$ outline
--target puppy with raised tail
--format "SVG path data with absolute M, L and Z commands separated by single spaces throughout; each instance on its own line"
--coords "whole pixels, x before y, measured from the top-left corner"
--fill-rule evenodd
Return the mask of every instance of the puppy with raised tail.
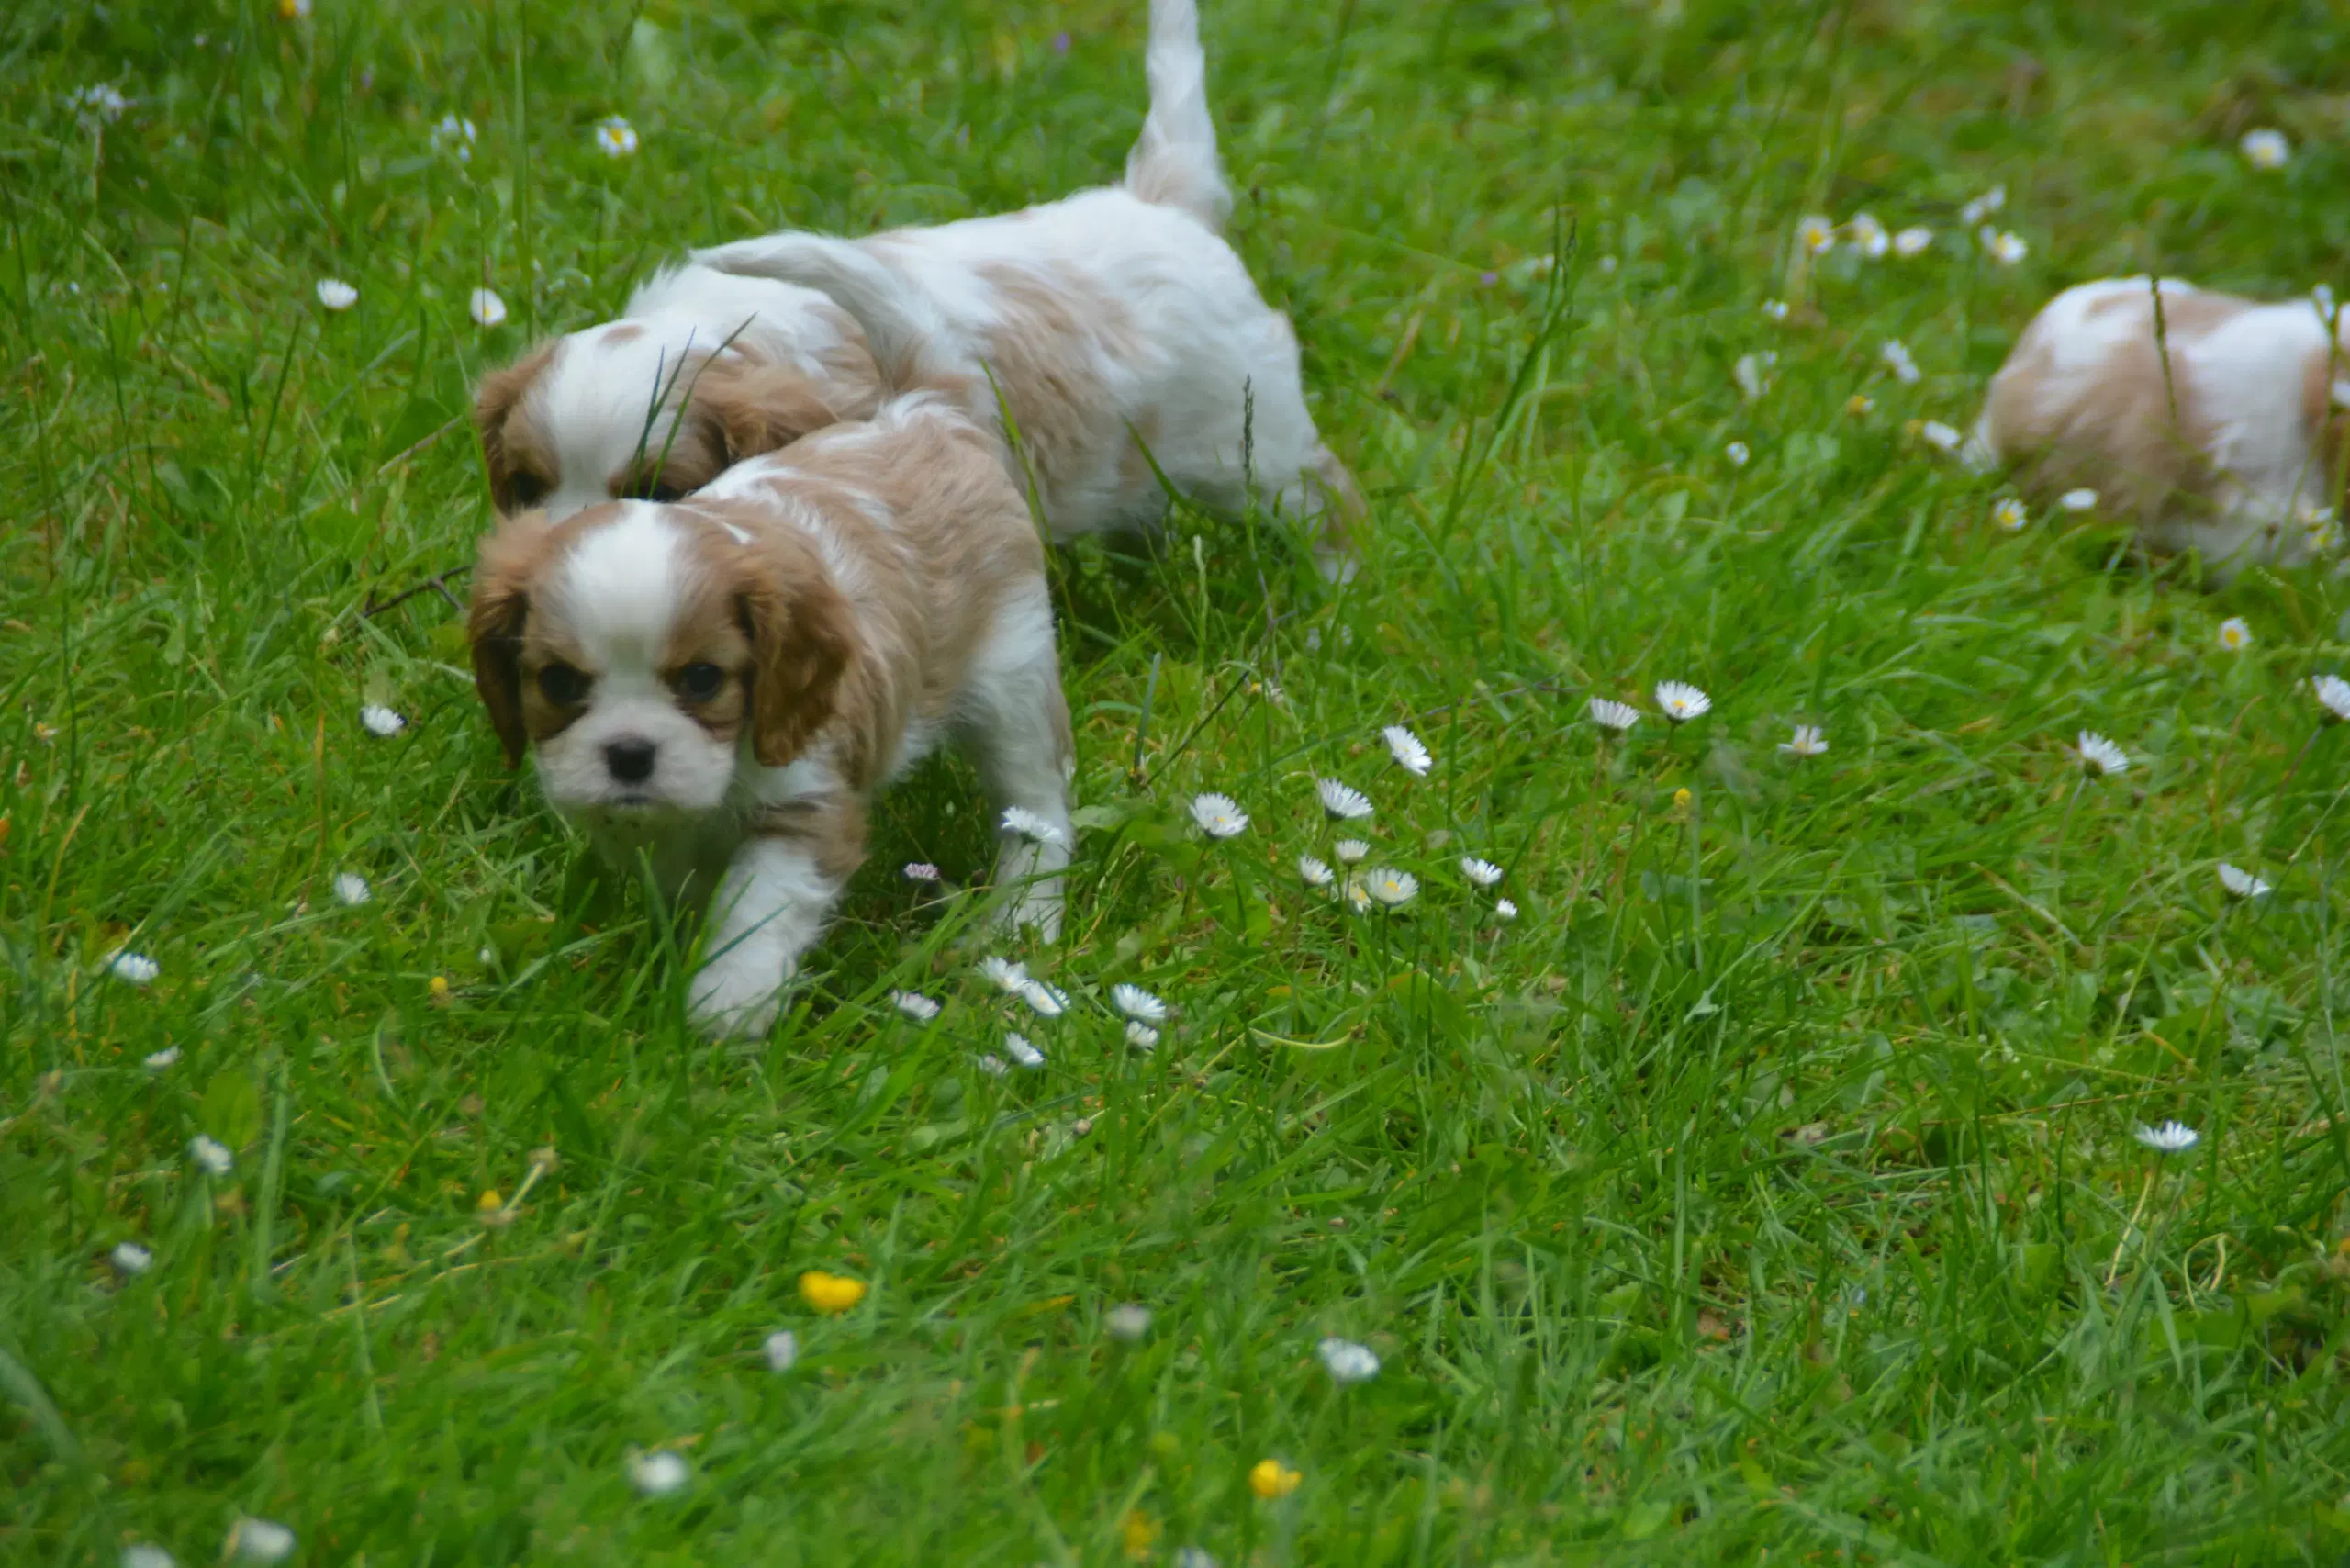
M 1237 512 L 1252 496 L 1308 528 L 1326 574 L 1348 572 L 1364 503 L 1348 468 L 1322 443 L 1304 398 L 1298 345 L 1288 319 L 1267 305 L 1220 229 L 1232 203 L 1219 162 L 1193 0 L 1152 0 L 1147 63 L 1150 107 L 1122 182 L 1015 213 L 849 239 L 791 230 L 706 250 L 642 288 L 621 319 L 560 338 L 482 383 L 476 412 L 495 500 L 504 515 L 539 506 L 558 520 L 579 507 L 626 495 L 668 498 L 690 493 L 731 462 L 775 448 L 836 418 L 860 418 L 891 390 L 938 388 L 984 427 L 1004 432 L 1006 462 L 1056 538 L 1148 527 L 1165 513 L 1168 487 L 1213 510 Z
M 1009 920 L 1057 935 L 1070 834 L 1067 789 L 1074 765 L 1041 548 L 992 434 L 940 398 L 915 394 L 733 468 L 686 502 L 605 501 L 557 521 L 526 513 L 483 543 L 469 619 L 476 687 L 512 765 L 532 752 L 546 797 L 618 863 L 648 865 L 667 893 L 709 904 L 702 966 L 690 985 L 691 1014 L 713 1036 L 762 1032 L 864 852 L 867 799 L 946 737 L 972 756 L 998 815 L 1013 807 L 1025 833 L 1003 829 L 996 874 Z
M 2310 299 L 2266 304 L 2162 279 L 2158 324 L 2155 286 L 2143 276 L 2084 283 L 2055 297 L 2031 324 L 1993 381 L 1968 454 L 1980 465 L 2015 465 L 2023 487 L 2042 499 L 2081 487 L 2097 491 L 2101 511 L 2133 522 L 2145 547 L 2158 556 L 2198 552 L 2218 584 L 2252 561 L 2297 565 L 2337 548 L 2346 454 L 2342 403 L 2350 393 L 2350 350 L 2329 307 Z

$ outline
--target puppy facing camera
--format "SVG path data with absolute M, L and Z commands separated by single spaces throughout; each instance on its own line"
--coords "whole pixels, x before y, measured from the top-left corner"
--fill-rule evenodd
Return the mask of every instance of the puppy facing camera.
M 532 756 L 545 797 L 616 865 L 648 864 L 665 895 L 709 912 L 703 961 L 689 991 L 693 1017 L 714 1036 L 762 1032 L 865 852 L 867 800 L 946 738 L 972 756 L 1000 820 L 1013 807 L 1029 832 L 1002 832 L 995 879 L 1007 891 L 1002 918 L 1056 937 L 1070 835 L 1068 794 L 1073 757 L 1040 546 L 991 435 L 940 400 L 917 395 L 731 469 L 688 502 L 601 501 L 557 521 L 526 512 L 483 543 L 469 619 L 476 688 L 511 765 Z

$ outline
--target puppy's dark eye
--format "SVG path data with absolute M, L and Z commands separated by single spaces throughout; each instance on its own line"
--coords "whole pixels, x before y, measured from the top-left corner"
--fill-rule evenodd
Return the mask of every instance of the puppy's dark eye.
M 698 662 L 685 666 L 677 677 L 677 689 L 688 699 L 695 701 L 708 701 L 717 695 L 724 684 L 725 673 L 717 666 L 705 662 Z
M 671 482 L 665 476 L 639 476 L 625 493 L 631 498 L 646 500 L 660 504 L 671 504 L 683 498 L 687 492 L 683 487 Z
M 509 476 L 508 487 L 512 505 L 520 508 L 528 508 L 539 504 L 547 494 L 550 487 L 541 476 L 525 471 L 519 471 Z
M 539 671 L 538 681 L 542 693 L 550 703 L 559 707 L 570 707 L 583 700 L 591 684 L 590 677 L 572 666 L 558 663 L 546 666 Z

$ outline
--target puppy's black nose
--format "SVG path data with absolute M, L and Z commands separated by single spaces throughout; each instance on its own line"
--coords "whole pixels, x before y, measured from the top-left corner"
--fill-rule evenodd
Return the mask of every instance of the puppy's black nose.
M 654 769 L 656 749 L 655 744 L 639 738 L 610 743 L 604 748 L 608 767 L 613 778 L 623 783 L 642 783 L 650 777 Z

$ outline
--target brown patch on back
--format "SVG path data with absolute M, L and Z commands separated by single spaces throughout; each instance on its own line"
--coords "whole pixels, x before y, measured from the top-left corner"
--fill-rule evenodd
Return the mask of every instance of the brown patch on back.
M 1131 364 L 1140 356 L 1134 326 L 1123 304 L 1074 274 L 1049 283 L 1017 267 L 986 263 L 974 269 L 995 290 L 1000 321 L 988 339 L 986 359 L 1016 431 L 1020 454 L 1039 489 L 1058 495 L 1097 454 L 1117 453 L 1122 465 L 1132 443 L 1096 365 L 1102 357 Z M 985 387 L 973 389 L 983 402 L 993 395 Z
M 486 375 L 476 394 L 474 416 L 493 500 L 500 514 L 509 516 L 528 507 L 553 488 L 556 476 L 554 458 L 533 413 L 523 405 L 526 395 L 553 361 L 558 343 L 552 342 L 542 344 L 520 361 Z
M 2065 402 L 2048 396 L 2054 349 L 2035 321 L 1992 384 L 1985 413 L 1998 450 L 2019 461 L 2019 480 L 2028 492 L 2044 498 L 2079 487 L 2098 490 L 2103 510 L 2152 525 L 2166 503 L 2182 495 L 2208 498 L 2217 477 L 2206 456 L 2214 435 L 2212 411 L 2201 406 L 2175 354 L 2158 353 L 2151 291 L 2146 294 L 2111 295 L 2091 302 L 2081 314 L 2093 319 L 2124 310 L 2143 319 L 2143 327 L 2112 350 L 2087 392 Z M 2196 338 L 2251 307 L 2249 301 L 2199 290 L 2163 297 L 2164 338 Z
M 2350 514 L 2350 411 L 2335 406 L 2333 389 L 2336 382 L 2350 377 L 2350 353 L 2337 352 L 2332 355 L 2311 355 L 2304 364 L 2300 403 L 2304 427 L 2312 432 L 2315 460 L 2323 466 L 2324 483 L 2320 494 L 2333 494 L 2337 514 Z

